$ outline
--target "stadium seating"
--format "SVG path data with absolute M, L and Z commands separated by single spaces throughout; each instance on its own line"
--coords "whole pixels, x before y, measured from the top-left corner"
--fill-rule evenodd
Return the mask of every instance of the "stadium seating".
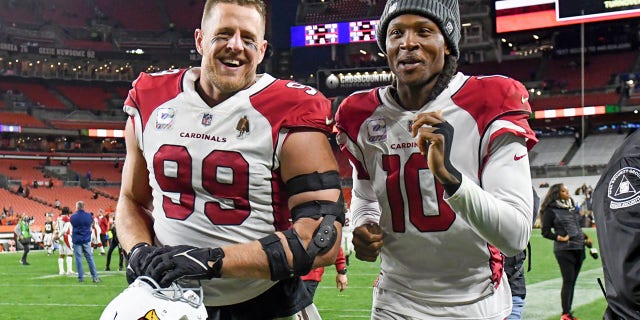
M 38 25 L 40 23 L 39 19 L 40 17 L 34 14 L 36 7 L 37 7 L 35 3 L 31 1 L 0 1 L 0 21 L 11 23 L 22 24 Z
M 34 180 L 40 180 L 44 179 L 44 175 L 42 171 L 41 172 L 42 161 L 38 160 L 12 159 L 0 159 L 0 174 L 7 176 L 11 180 L 18 180 L 30 182 Z M 13 170 L 9 169 L 12 167 L 16 168 Z
M 81 109 L 99 111 L 107 110 L 106 101 L 112 97 L 111 93 L 107 92 L 101 86 L 81 85 L 57 85 L 56 89 L 60 91 L 64 96 L 70 100 Z
M 202 14 L 202 9 L 204 5 L 204 1 L 200 0 L 165 0 L 164 3 L 166 7 L 165 9 L 169 17 L 170 21 L 174 24 L 176 29 L 185 30 L 194 30 L 200 27 L 200 19 L 198 19 Z
M 605 53 L 589 55 L 585 59 L 585 89 L 597 89 L 606 87 L 617 74 L 631 71 L 634 63 L 638 55 L 637 51 L 626 51 L 628 52 Z M 570 91 L 581 89 L 581 62 L 579 56 L 563 56 L 550 59 L 543 80 L 551 79 L 555 82 L 565 80 L 567 85 L 563 89 Z M 556 88 L 557 91 L 562 88 Z
M 574 137 L 565 137 L 553 137 L 541 138 L 534 148 L 530 151 L 530 166 L 559 165 L 575 141 Z
M 114 88 L 115 93 L 117 97 L 123 99 L 123 100 L 127 98 L 130 87 L 128 86 L 119 86 Z
M 99 186 L 101 187 L 94 187 L 93 190 L 103 194 L 106 196 L 116 199 L 119 197 L 120 192 L 120 188 L 119 186 L 115 187 Z
M 44 224 L 44 214 L 47 212 L 53 212 L 58 213 L 58 211 L 51 207 L 16 194 L 11 192 L 8 190 L 0 188 L 0 205 L 7 207 L 12 206 L 14 210 L 14 214 L 19 214 L 25 213 L 29 216 L 35 217 L 34 228 L 39 229 Z
M 463 64 L 459 66 L 459 70 L 468 75 L 505 75 L 524 83 L 528 81 L 535 80 L 534 77 L 540 64 L 540 58 L 529 58 L 527 59 L 507 60 L 500 62 L 492 61 L 473 64 Z
M 61 207 L 66 206 L 74 210 L 76 201 L 84 201 L 87 211 L 98 213 L 100 208 L 105 209 L 110 206 L 115 207 L 117 201 L 100 196 L 96 200 L 94 197 L 95 192 L 78 187 L 56 187 L 52 188 L 42 188 L 32 189 L 30 197 L 48 204 L 49 206 L 53 206 L 57 198 L 60 201 Z M 51 207 L 47 210 L 53 210 Z
M 2 80 L 0 83 L 0 91 L 7 91 L 9 90 L 15 93 L 20 93 L 24 95 L 34 103 L 38 103 L 47 108 L 48 109 L 63 110 L 68 108 L 54 95 L 42 84 L 38 83 L 19 82 Z
M 95 2 L 99 9 L 107 15 L 111 21 L 115 21 L 116 24 L 127 30 L 138 31 L 162 31 L 167 30 L 168 24 L 163 22 L 162 12 L 156 1 L 141 1 L 119 0 L 96 0 Z
M 70 167 L 73 171 L 77 172 L 79 175 L 83 176 L 89 171 L 91 171 L 92 180 L 99 180 L 103 179 L 110 182 L 120 182 L 121 180 L 120 165 L 118 168 L 114 168 L 114 165 L 112 161 L 73 161 Z
M 32 116 L 26 113 L 10 112 L 0 112 L 0 124 L 7 125 L 17 125 L 28 128 L 45 128 L 46 126 L 44 123 Z
M 576 153 L 569 162 L 569 165 L 574 166 L 579 166 L 583 165 L 587 166 L 594 165 L 602 165 L 607 163 L 613 154 L 613 153 L 622 143 L 627 136 L 623 134 L 610 133 L 612 134 L 595 134 L 587 136 Z
M 93 15 L 93 11 L 86 0 L 47 0 L 40 5 L 39 8 L 41 10 L 42 18 L 46 21 L 65 26 L 83 28 L 86 26 Z M 68 8 L 74 8 L 71 10 Z

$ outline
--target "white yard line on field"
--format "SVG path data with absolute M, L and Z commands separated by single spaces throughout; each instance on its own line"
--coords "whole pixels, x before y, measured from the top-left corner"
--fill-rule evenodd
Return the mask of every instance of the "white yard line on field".
M 523 319 L 546 319 L 552 316 L 561 314 L 560 292 L 562 284 L 562 278 L 557 278 L 537 283 L 525 285 L 527 289 L 526 304 L 523 313 Z M 574 294 L 573 309 L 590 303 L 604 296 L 597 282 L 597 277 L 602 279 L 603 273 L 601 268 L 594 269 L 580 272 L 577 282 Z M 584 315 L 577 315 L 582 319 L 586 320 L 593 319 L 602 319 L 602 314 L 588 316 Z

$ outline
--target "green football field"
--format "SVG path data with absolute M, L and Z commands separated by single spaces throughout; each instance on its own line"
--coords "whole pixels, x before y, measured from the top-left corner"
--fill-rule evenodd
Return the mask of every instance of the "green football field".
M 85 283 L 79 283 L 76 276 L 58 276 L 57 256 L 47 256 L 44 251 L 32 251 L 29 255 L 30 266 L 19 265 L 20 253 L 0 253 L 0 319 L 45 319 L 49 320 L 84 319 L 97 319 L 108 302 L 126 287 L 124 272 L 112 271 L 104 271 L 106 256 L 95 255 L 96 262 L 102 282 L 95 284 L 90 281 L 90 275 L 85 276 Z M 368 319 L 370 314 L 372 284 L 377 274 L 378 264 L 359 261 L 352 257 L 348 275 L 349 287 L 341 293 L 335 288 L 335 268 L 331 267 L 327 268 L 323 280 L 316 293 L 315 302 L 324 319 Z M 531 241 L 533 250 L 532 259 L 532 270 L 526 273 L 528 293 L 524 315 L 524 319 L 559 319 L 561 311 L 560 304 L 560 273 L 552 251 L 552 241 L 540 237 L 540 229 L 534 229 Z M 606 305 L 596 279 L 602 276 L 601 261 L 587 256 L 579 278 L 574 301 L 574 314 L 582 320 L 601 319 Z M 595 229 L 584 229 L 595 240 Z M 117 268 L 117 257 L 114 252 L 115 264 L 112 259 L 111 269 Z

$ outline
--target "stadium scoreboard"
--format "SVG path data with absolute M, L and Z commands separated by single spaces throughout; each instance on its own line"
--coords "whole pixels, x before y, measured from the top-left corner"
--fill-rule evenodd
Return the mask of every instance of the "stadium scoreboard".
M 640 0 L 498 0 L 494 2 L 495 30 L 497 34 L 527 30 L 550 28 L 583 23 L 588 23 L 611 20 L 634 18 L 640 17 Z
M 299 47 L 316 46 L 340 44 L 347 44 L 365 42 L 373 42 L 376 40 L 375 36 L 379 20 L 361 20 L 359 21 L 330 23 L 324 24 L 316 24 L 300 26 L 294 26 L 290 28 L 291 32 L 291 47 Z
M 579 1 L 571 0 L 556 0 L 556 6 L 557 20 L 559 21 L 580 19 L 590 17 L 599 17 L 603 18 L 608 17 L 613 17 L 627 13 L 631 14 L 636 13 L 640 13 L 640 0 L 583 0 Z

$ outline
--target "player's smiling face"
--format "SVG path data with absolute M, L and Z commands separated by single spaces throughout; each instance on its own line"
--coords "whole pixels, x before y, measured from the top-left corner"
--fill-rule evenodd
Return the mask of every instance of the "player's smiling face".
M 216 90 L 223 94 L 230 94 L 243 89 L 252 84 L 255 79 L 257 66 L 263 59 L 267 44 L 264 38 L 264 21 L 260 14 L 254 7 L 223 3 L 219 3 L 210 10 L 209 17 L 205 19 L 201 29 L 196 30 L 195 37 L 197 50 L 203 56 L 201 65 L 203 70 L 202 81 L 210 81 Z M 202 84 L 206 86 L 211 84 Z
M 390 21 L 387 31 L 386 43 L 388 62 L 391 70 L 397 76 L 399 85 L 424 85 L 428 82 L 435 82 L 435 77 L 444 69 L 445 55 L 451 53 L 446 45 L 444 36 L 435 22 L 423 16 L 411 14 L 403 14 Z

